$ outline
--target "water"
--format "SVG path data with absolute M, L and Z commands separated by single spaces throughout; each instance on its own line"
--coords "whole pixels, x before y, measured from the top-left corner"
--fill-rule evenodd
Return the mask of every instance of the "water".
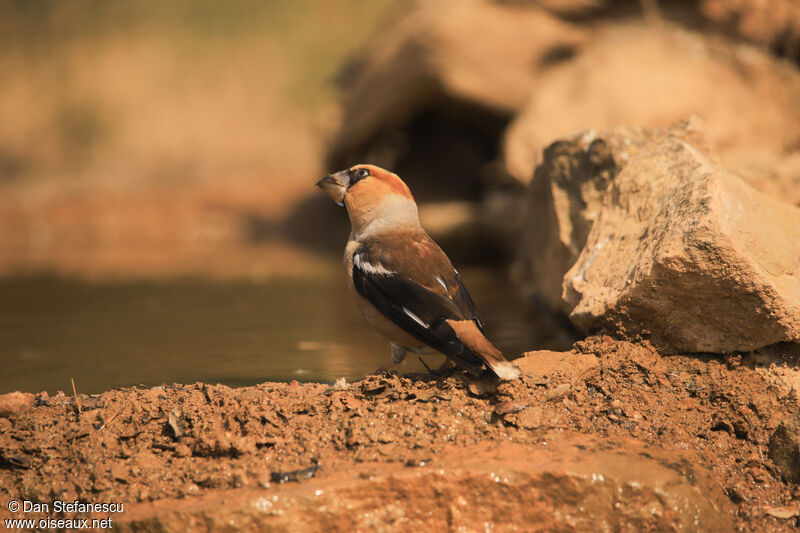
M 193 280 L 96 284 L 51 278 L 8 279 L 0 281 L 0 393 L 11 391 L 71 391 L 70 378 L 74 378 L 80 393 L 96 393 L 117 386 L 204 382 L 241 386 L 268 381 L 333 381 L 342 376 L 350 380 L 365 376 L 389 360 L 389 345 L 363 323 L 347 293 L 343 273 L 331 267 L 331 273 L 314 279 L 284 279 L 260 283 Z M 565 344 L 559 333 L 526 316 L 515 290 L 500 272 L 478 269 L 463 271 L 464 279 L 479 307 L 490 337 L 505 354 L 514 355 L 532 348 Z M 400 371 L 423 371 L 415 354 L 410 354 Z M 442 355 L 423 356 L 431 367 L 444 361 Z

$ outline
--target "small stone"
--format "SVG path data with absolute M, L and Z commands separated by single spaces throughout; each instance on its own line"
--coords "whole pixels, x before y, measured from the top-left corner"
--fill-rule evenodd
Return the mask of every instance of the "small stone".
M 110 468 L 111 478 L 115 481 L 126 483 L 128 482 L 129 473 L 128 469 L 125 465 L 120 462 L 114 462 Z
M 483 398 L 494 394 L 497 390 L 498 384 L 493 380 L 482 380 L 478 381 L 471 381 L 467 387 L 467 391 L 474 397 Z
M 0 395 L 0 418 L 6 418 L 17 414 L 23 410 L 34 405 L 35 398 L 34 394 L 17 391 Z
M 546 401 L 554 401 L 559 400 L 565 397 L 570 393 L 571 389 L 571 385 L 567 383 L 559 385 L 553 389 L 549 390 L 546 395 Z
M 520 392 L 520 388 L 521 382 L 518 380 L 511 381 L 504 381 L 496 385 L 496 394 L 499 396 L 503 396 L 511 398 L 515 398 Z
M 377 382 L 369 382 L 364 385 L 362 389 L 364 393 L 369 395 L 376 396 L 386 391 L 387 387 L 387 382 L 384 380 Z
M 516 422 L 518 427 L 525 429 L 535 429 L 541 426 L 542 412 L 542 408 L 539 406 L 532 406 L 520 412 L 516 416 Z
M 769 442 L 769 455 L 779 470 L 784 479 L 792 483 L 800 483 L 800 415 L 793 418 L 784 420 L 776 429 L 771 436 Z
M 789 505 L 776 507 L 769 507 L 765 509 L 765 513 L 773 517 L 780 519 L 787 519 L 795 517 L 800 516 L 800 507 L 797 503 L 793 505 Z
M 343 394 L 339 396 L 339 400 L 342 404 L 346 411 L 357 411 L 362 409 L 366 406 L 363 401 L 357 399 L 349 394 Z
M 432 460 L 431 455 L 419 454 L 407 456 L 404 463 L 406 467 L 423 467 L 429 464 Z
M 191 449 L 188 445 L 181 443 L 176 446 L 174 452 L 177 457 L 188 457 L 192 455 Z
M 183 436 L 185 432 L 185 424 L 182 413 L 179 409 L 175 409 L 169 413 L 167 423 L 170 430 L 173 436 L 176 440 L 180 440 Z
M 243 470 L 235 470 L 232 474 L 232 478 L 231 485 L 235 488 L 240 488 L 245 487 L 249 485 L 249 481 L 246 472 Z
M 504 401 L 496 403 L 494 411 L 499 416 L 503 416 L 508 414 L 517 413 L 525 409 L 529 405 L 521 403 L 509 401 Z

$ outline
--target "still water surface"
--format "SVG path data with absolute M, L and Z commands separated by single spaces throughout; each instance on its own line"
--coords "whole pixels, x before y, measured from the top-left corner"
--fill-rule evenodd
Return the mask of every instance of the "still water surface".
M 130 282 L 97 284 L 50 278 L 4 279 L 0 283 L 0 391 L 71 391 L 70 378 L 74 378 L 80 393 L 96 393 L 120 385 L 208 382 L 237 386 L 287 380 L 331 382 L 342 376 L 350 380 L 368 375 L 388 359 L 389 345 L 365 326 L 347 292 L 343 273 L 333 267 L 329 273 L 313 279 L 287 279 L 264 282 L 185 280 L 165 282 Z M 467 269 L 462 273 L 487 325 L 489 336 L 510 357 L 535 347 L 562 347 L 569 339 L 526 314 L 517 293 L 501 272 L 484 269 Z M 410 354 L 400 371 L 420 371 L 424 369 L 414 354 Z M 424 356 L 431 368 L 443 361 L 442 355 Z

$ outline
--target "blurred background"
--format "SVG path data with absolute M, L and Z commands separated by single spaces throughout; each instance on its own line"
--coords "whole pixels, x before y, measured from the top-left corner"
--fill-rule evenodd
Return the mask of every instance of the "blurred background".
M 322 175 L 361 162 L 372 162 L 399 172 L 420 201 L 423 222 L 461 270 L 496 344 L 511 356 L 533 348 L 565 348 L 577 337 L 563 320 L 544 311 L 512 275 L 525 218 L 527 187 L 542 148 L 563 135 L 621 124 L 660 127 L 695 113 L 704 119 L 720 159 L 758 189 L 800 205 L 800 91 L 796 64 L 800 53 L 800 8 L 791 0 L 616 1 L 590 0 L 392 0 L 198 1 L 0 0 L 0 364 L 0 390 L 67 390 L 73 377 L 80 392 L 99 392 L 114 386 L 203 381 L 240 385 L 272 380 L 331 380 L 364 376 L 386 361 L 389 346 L 364 326 L 346 292 L 341 256 L 348 229 L 345 213 L 313 186 Z M 423 369 L 412 356 L 402 370 Z

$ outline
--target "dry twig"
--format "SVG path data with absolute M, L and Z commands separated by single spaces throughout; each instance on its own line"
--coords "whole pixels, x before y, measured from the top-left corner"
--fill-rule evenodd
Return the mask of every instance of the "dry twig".
M 78 412 L 80 414 L 82 414 L 82 409 L 80 405 L 78 397 L 74 380 L 74 378 L 71 378 L 72 386 L 75 400 L 75 404 Z

